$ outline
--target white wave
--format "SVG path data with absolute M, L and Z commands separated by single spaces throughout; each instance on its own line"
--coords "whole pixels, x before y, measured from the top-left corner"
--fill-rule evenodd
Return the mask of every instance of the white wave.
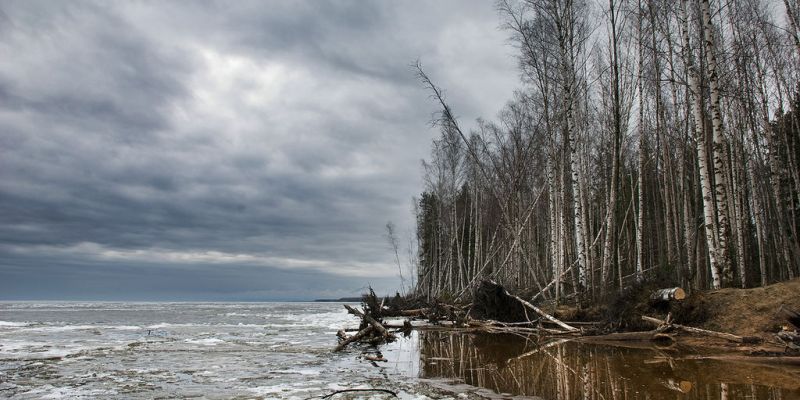
M 259 324 L 248 324 L 244 323 L 232 324 L 199 323 L 198 323 L 157 323 L 159 324 L 148 325 L 143 329 L 170 329 L 193 328 L 238 328 L 242 327 L 247 328 L 262 328 L 267 327 L 267 325 Z
M 207 346 L 214 346 L 225 343 L 225 341 L 217 338 L 207 338 L 203 339 L 189 339 L 185 340 L 186 343 L 197 344 Z
M 0 327 L 23 327 L 28 326 L 31 324 L 26 322 L 5 321 L 0 321 Z
M 127 325 L 117 325 L 115 326 L 98 326 L 98 328 L 102 329 L 117 330 L 130 331 L 134 331 L 143 330 L 143 328 L 139 326 Z
M 314 369 L 307 368 L 303 369 L 292 369 L 278 370 L 273 371 L 271 372 L 279 374 L 300 375 L 320 375 L 321 371 Z
M 90 330 L 99 329 L 94 325 L 57 325 L 55 326 L 51 325 L 47 326 L 42 326 L 32 327 L 25 330 L 31 332 L 62 332 L 69 331 L 86 330 Z
M 280 398 L 289 400 L 300 399 L 304 399 L 308 398 L 308 392 L 318 391 L 322 388 L 316 387 L 298 387 L 298 384 L 289 384 L 283 383 L 269 386 L 260 386 L 252 388 L 247 388 L 246 390 L 255 394 L 256 396 L 260 396 L 268 398 Z
M 47 348 L 40 346 L 31 347 L 19 346 L 9 346 L 8 344 L 4 344 L 0 349 L 0 354 L 4 359 L 25 360 L 36 360 L 60 358 L 79 353 L 90 348 Z
M 344 327 L 348 327 L 358 323 L 358 318 L 349 314 L 346 310 L 342 309 L 341 311 L 297 314 L 285 314 L 281 317 L 290 321 L 297 321 L 292 323 L 284 324 L 277 323 L 269 324 L 272 327 L 289 327 L 293 328 L 298 327 L 334 329 L 338 330 Z
M 55 387 L 51 385 L 46 385 L 24 393 L 24 395 L 34 395 L 41 399 L 92 399 L 98 397 L 110 397 L 119 393 L 113 390 L 88 389 L 77 387 L 78 388 L 68 387 Z
M 173 324 L 167 323 L 160 323 L 158 324 L 150 325 L 145 328 L 150 329 L 161 329 L 175 327 L 180 325 Z M 192 326 L 194 325 L 190 325 L 186 324 L 185 326 Z

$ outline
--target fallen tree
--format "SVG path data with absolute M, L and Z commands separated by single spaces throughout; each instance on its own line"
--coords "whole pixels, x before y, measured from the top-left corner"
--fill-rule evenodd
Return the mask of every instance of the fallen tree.
M 670 314 L 664 321 L 653 317 L 646 316 L 642 316 L 642 320 L 649 322 L 656 325 L 662 329 L 666 328 L 670 329 L 674 328 L 680 330 L 690 333 L 722 339 L 737 343 L 757 343 L 761 341 L 761 338 L 748 336 L 742 336 L 698 328 L 672 323 Z
M 503 322 L 520 322 L 524 321 L 528 322 L 532 321 L 531 315 L 528 311 L 533 311 L 533 318 L 537 320 L 544 317 L 545 322 L 552 323 L 569 332 L 580 332 L 580 329 L 567 324 L 542 310 L 529 302 L 515 295 L 510 294 L 504 287 L 491 280 L 486 280 L 481 282 L 479 289 L 476 292 L 473 310 L 475 310 L 484 317 Z

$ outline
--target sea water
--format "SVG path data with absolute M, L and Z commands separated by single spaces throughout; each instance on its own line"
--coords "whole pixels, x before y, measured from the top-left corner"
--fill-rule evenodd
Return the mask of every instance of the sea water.
M 770 362 L 753 364 L 726 358 L 706 358 L 704 349 L 636 343 L 613 346 L 582 343 L 568 338 L 511 334 L 483 334 L 473 331 L 431 330 L 415 331 L 379 348 L 354 343 L 342 352 L 333 353 L 339 328 L 357 328 L 359 321 L 337 303 L 214 303 L 0 302 L 0 398 L 34 399 L 320 399 L 346 389 L 387 389 L 402 399 L 516 398 L 533 399 L 737 399 L 782 400 L 800 399 L 800 366 Z M 394 397 L 382 392 L 351 392 L 337 394 L 330 399 L 385 399 Z M 378 355 L 387 361 L 370 361 L 365 355 Z
M 388 388 L 403 398 L 429 398 L 410 377 L 417 376 L 418 360 L 395 360 L 377 365 L 362 359 L 359 348 L 333 354 L 338 329 L 358 326 L 358 320 L 348 314 L 341 304 L 327 303 L 137 303 L 103 302 L 0 302 L 0 398 L 31 399 L 129 398 L 134 399 L 169 398 L 188 398 L 295 399 L 318 398 L 336 391 L 351 388 Z M 384 394 L 363 392 L 362 398 L 387 398 Z

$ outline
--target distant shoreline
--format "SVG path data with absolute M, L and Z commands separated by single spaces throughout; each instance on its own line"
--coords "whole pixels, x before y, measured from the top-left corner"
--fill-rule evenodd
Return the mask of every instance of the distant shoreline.
M 335 299 L 315 299 L 314 302 L 346 302 L 350 303 L 355 302 L 359 302 L 363 299 L 360 297 L 341 297 L 343 298 Z
M 323 302 L 341 302 L 356 303 L 361 302 L 361 297 L 345 297 L 338 299 L 316 299 L 312 300 L 308 299 L 272 300 L 110 300 L 94 299 L 90 300 L 70 299 L 61 299 L 57 300 L 49 299 L 26 299 L 22 300 L 14 299 L 0 299 L 0 304 L 28 303 L 55 304 L 84 303 L 89 304 L 98 303 L 155 304 L 211 304 L 222 303 L 235 304 L 260 303 L 300 303 Z

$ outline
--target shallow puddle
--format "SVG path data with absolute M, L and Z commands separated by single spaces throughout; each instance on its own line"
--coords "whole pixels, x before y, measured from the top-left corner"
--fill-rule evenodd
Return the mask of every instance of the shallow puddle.
M 448 385 L 459 392 L 470 387 L 487 389 L 502 397 L 518 396 L 532 398 L 559 399 L 800 399 L 800 367 L 781 365 L 776 366 L 741 362 L 695 359 L 702 349 L 664 349 L 645 345 L 640 348 L 611 346 L 581 343 L 563 339 L 550 339 L 540 342 L 534 337 L 426 331 L 417 333 L 406 339 L 388 346 L 384 352 L 398 371 Z

